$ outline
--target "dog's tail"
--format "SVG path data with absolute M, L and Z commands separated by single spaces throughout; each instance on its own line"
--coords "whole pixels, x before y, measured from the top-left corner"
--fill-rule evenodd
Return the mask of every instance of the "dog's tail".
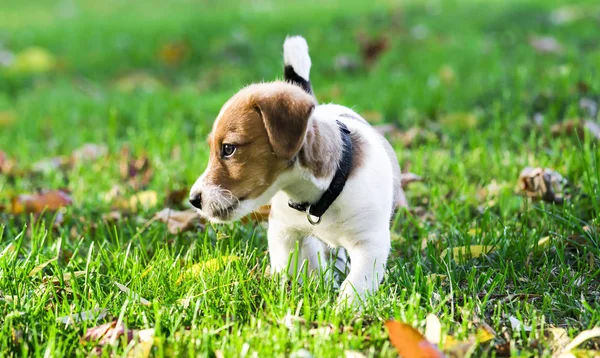
M 308 51 L 308 46 L 306 40 L 300 36 L 293 36 L 291 37 L 287 37 L 283 45 L 284 51 L 284 77 L 287 82 L 297 85 L 303 89 L 309 94 L 314 95 L 312 87 L 309 79 L 309 75 L 311 66 L 311 60 Z

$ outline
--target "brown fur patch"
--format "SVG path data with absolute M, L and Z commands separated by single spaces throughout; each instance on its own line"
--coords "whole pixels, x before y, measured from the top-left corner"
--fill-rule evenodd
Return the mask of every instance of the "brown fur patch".
M 302 142 L 307 122 L 314 105 L 314 99 L 297 86 L 281 82 L 254 84 L 241 90 L 228 101 L 214 125 L 209 141 L 210 149 L 209 169 L 205 178 L 206 183 L 231 191 L 232 195 L 238 199 L 258 197 L 272 184 L 281 173 L 289 168 L 289 154 L 298 150 Z M 236 152 L 229 158 L 221 158 L 221 148 L 224 143 L 236 145 Z
M 365 152 L 365 142 L 363 138 L 356 132 L 351 133 L 351 137 L 353 152 L 352 163 L 352 167 L 349 173 L 349 176 L 352 177 L 356 170 L 362 166 L 364 160 Z
M 336 170 L 342 154 L 342 142 L 338 125 L 334 122 L 328 123 L 312 121 L 307 131 L 303 146 L 298 154 L 298 158 L 300 165 L 309 169 L 318 178 L 326 177 L 333 174 Z

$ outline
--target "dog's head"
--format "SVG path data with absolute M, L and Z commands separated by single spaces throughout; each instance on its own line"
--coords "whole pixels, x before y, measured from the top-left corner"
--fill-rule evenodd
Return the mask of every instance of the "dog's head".
M 309 120 L 316 104 L 315 99 L 297 86 L 283 82 L 271 82 L 251 85 L 243 89 L 231 98 L 222 108 L 214 124 L 208 139 L 210 150 L 209 163 L 204 173 L 197 179 L 190 192 L 190 202 L 198 209 L 200 214 L 215 222 L 221 222 L 239 219 L 261 205 L 265 205 L 279 189 L 277 179 L 292 167 L 293 161 L 303 144 Z

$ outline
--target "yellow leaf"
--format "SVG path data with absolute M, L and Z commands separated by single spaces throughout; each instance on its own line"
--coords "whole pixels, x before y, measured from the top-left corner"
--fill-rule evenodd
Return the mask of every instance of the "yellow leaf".
M 235 255 L 230 255 L 228 256 L 223 256 L 216 258 L 210 259 L 206 261 L 198 263 L 193 265 L 184 272 L 178 279 L 176 283 L 178 284 L 182 282 L 186 277 L 191 277 L 198 276 L 203 273 L 213 273 L 219 270 L 224 267 L 228 264 L 239 260 L 240 258 Z
M 57 62 L 55 57 L 45 49 L 38 47 L 31 47 L 23 51 L 16 56 L 14 61 L 9 68 L 11 72 L 24 74 L 49 72 L 55 68 Z
M 0 127 L 6 127 L 12 125 L 16 120 L 16 114 L 14 111 L 8 110 L 3 110 L 5 111 L 0 111 Z
M 439 121 L 441 125 L 445 127 L 449 127 L 457 129 L 468 129 L 473 128 L 477 125 L 478 119 L 476 115 L 472 113 L 452 113 L 442 116 Z
M 537 246 L 541 249 L 545 249 L 548 247 L 551 242 L 551 240 L 550 236 L 548 236 L 541 238 L 538 242 Z
M 143 191 L 136 194 L 132 196 L 129 200 L 129 209 L 135 210 L 140 207 L 146 210 L 157 205 L 158 200 L 156 191 L 149 190 L 147 191 Z
M 34 276 L 39 272 L 44 269 L 47 265 L 58 259 L 56 257 L 43 263 L 37 266 L 30 271 L 28 275 L 30 277 Z
M 484 343 L 492 340 L 496 337 L 495 336 L 490 330 L 483 326 L 482 326 L 477 329 L 476 337 L 478 342 L 480 343 Z
M 465 246 L 453 248 L 452 249 L 448 248 L 443 251 L 441 255 L 442 258 L 446 257 L 449 251 L 452 250 L 452 258 L 457 261 L 460 261 L 461 258 L 476 258 L 489 253 L 495 250 L 496 248 L 495 246 L 485 245 L 472 245 L 470 246 Z

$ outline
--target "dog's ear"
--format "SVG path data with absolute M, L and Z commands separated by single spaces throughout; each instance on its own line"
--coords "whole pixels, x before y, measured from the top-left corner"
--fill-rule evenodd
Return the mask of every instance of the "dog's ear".
M 267 132 L 270 143 L 276 156 L 290 161 L 299 151 L 304 141 L 307 129 L 309 119 L 316 104 L 314 98 L 298 88 L 294 86 L 286 87 L 273 92 L 261 94 L 255 98 L 254 106 L 261 116 Z

